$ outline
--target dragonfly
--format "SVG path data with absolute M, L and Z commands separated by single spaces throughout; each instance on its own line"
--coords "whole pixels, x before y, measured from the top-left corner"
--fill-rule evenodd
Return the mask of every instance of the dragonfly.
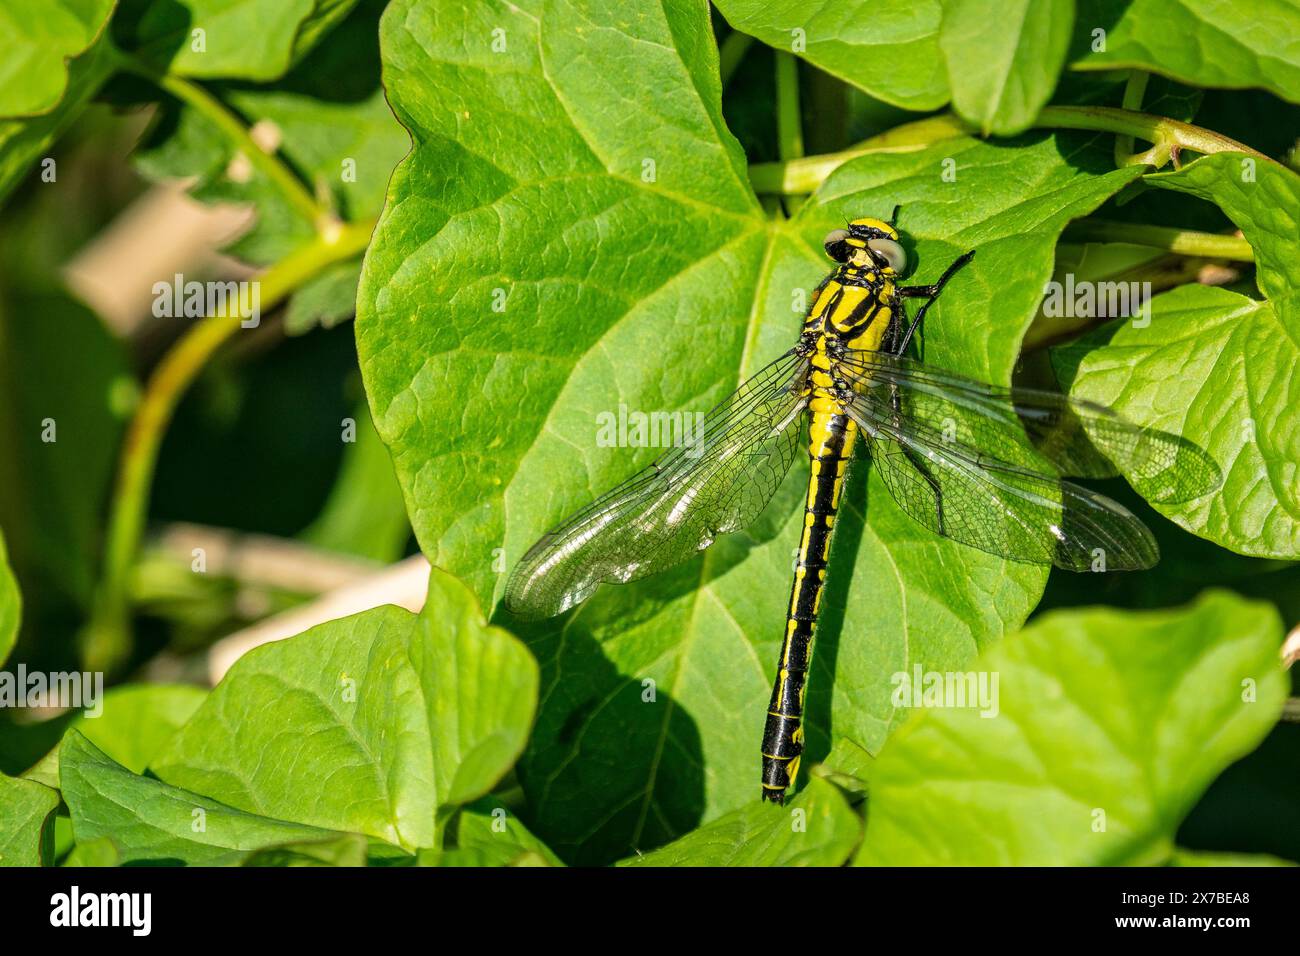
M 994 386 L 930 366 L 905 354 L 928 309 L 975 253 L 962 254 L 932 284 L 906 285 L 907 256 L 895 225 L 897 208 L 889 221 L 859 217 L 826 235 L 823 248 L 836 266 L 816 288 L 796 345 L 752 376 L 705 417 L 692 442 L 678 446 L 544 535 L 519 561 L 508 581 L 503 602 L 513 614 L 531 619 L 559 615 L 589 597 L 601 583 L 623 583 L 665 570 L 707 548 L 719 535 L 743 529 L 762 513 L 803 447 L 810 466 L 801 539 L 798 547 L 777 670 L 761 740 L 761 796 L 780 804 L 796 780 L 804 743 L 804 700 L 835 521 L 854 451 L 862 449 L 900 510 L 937 535 L 1010 560 L 1085 572 L 1147 569 L 1159 560 L 1158 543 L 1144 523 L 1113 499 L 1062 477 L 1113 477 L 1117 467 L 1149 502 L 1176 503 L 1209 494 L 1222 480 L 1216 464 L 1204 451 L 1180 436 L 1135 425 L 1108 407 L 1049 391 Z M 908 302 L 921 302 L 909 320 Z

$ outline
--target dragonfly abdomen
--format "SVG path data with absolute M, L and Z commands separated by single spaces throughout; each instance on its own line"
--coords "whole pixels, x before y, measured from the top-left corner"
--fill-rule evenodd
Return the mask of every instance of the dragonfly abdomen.
M 779 665 L 765 725 L 762 750 L 762 797 L 782 803 L 785 792 L 795 781 L 804 744 L 803 719 L 804 698 L 816 621 L 819 611 L 835 517 L 856 432 L 856 425 L 837 409 L 824 409 L 814 400 L 809 451 L 811 470 L 804 514 L 804 527 L 797 555 Z

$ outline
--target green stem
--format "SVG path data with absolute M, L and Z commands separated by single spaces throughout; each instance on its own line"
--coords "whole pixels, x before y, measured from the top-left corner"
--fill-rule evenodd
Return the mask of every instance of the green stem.
M 1093 130 L 1128 135 L 1151 142 L 1152 148 L 1134 159 L 1159 167 L 1169 160 L 1171 151 L 1176 148 L 1207 154 L 1224 151 L 1241 152 L 1269 161 L 1268 157 L 1245 145 L 1221 134 L 1169 118 L 1116 108 L 1095 106 L 1049 106 L 1042 110 L 1035 122 L 1035 127 Z
M 900 125 L 843 151 L 794 159 L 785 162 L 753 164 L 748 171 L 755 192 L 773 194 L 811 193 L 837 167 L 855 157 L 872 154 L 916 151 L 941 140 L 964 135 L 969 129 L 950 113 Z
M 804 152 L 798 71 L 798 63 L 793 54 L 775 51 L 776 118 L 778 155 L 784 163 L 803 157 Z M 797 212 L 803 200 L 799 195 L 784 196 L 783 203 L 787 214 L 792 215 Z
M 1121 105 L 1124 110 L 1140 110 L 1149 80 L 1150 74 L 1144 71 L 1131 70 L 1126 82 Z M 1114 147 L 1115 162 L 1117 167 L 1128 165 L 1134 160 L 1134 137 L 1124 134 L 1116 137 Z
M 117 57 L 120 68 L 148 80 L 197 111 L 216 127 L 252 165 L 272 183 L 299 215 L 319 231 L 330 228 L 338 220 L 331 211 L 319 204 L 306 186 L 280 158 L 267 152 L 256 143 L 243 120 L 203 87 L 189 80 L 173 74 L 157 72 L 127 55 L 119 53 Z
M 776 110 L 778 142 L 778 154 L 782 160 L 787 162 L 802 157 L 804 152 L 798 78 L 798 62 L 792 53 L 777 51 L 775 55 Z
M 1085 242 L 1116 242 L 1147 246 L 1186 256 L 1254 262 L 1254 252 L 1248 241 L 1241 237 L 1151 225 L 1135 224 L 1099 219 L 1085 219 L 1069 224 L 1063 235 L 1064 241 Z
M 721 85 L 725 88 L 746 53 L 754 41 L 753 37 L 738 31 L 732 31 L 723 41 L 719 47 L 719 64 Z
M 241 328 L 237 302 L 231 302 L 224 312 L 204 317 L 165 355 L 151 375 L 124 438 L 108 526 L 104 571 L 88 626 L 81 639 L 87 668 L 106 671 L 123 662 L 131 651 L 128 587 L 146 519 L 150 488 L 162 438 L 180 398 L 216 350 Z M 373 221 L 357 224 L 341 224 L 329 229 L 254 278 L 259 284 L 258 309 L 270 309 L 332 264 L 350 259 L 366 249 L 374 225 Z
M 1172 119 L 1122 109 L 1092 106 L 1050 106 L 1043 109 L 1034 123 L 1035 127 L 1102 131 L 1136 137 L 1153 143 L 1152 149 L 1133 158 L 1133 162 L 1145 162 L 1158 168 L 1168 162 L 1173 151 L 1185 149 L 1204 154 L 1226 151 L 1242 152 L 1268 162 L 1272 160 L 1255 150 L 1221 134 Z M 914 151 L 943 140 L 969 134 L 974 130 L 952 114 L 943 114 L 915 122 L 904 124 L 841 152 L 801 158 L 779 163 L 754 164 L 750 169 L 751 184 L 758 193 L 810 193 L 836 168 L 851 159 L 867 154 Z

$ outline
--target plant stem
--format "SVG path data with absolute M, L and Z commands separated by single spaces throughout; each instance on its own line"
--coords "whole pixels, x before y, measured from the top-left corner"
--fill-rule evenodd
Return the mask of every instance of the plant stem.
M 1184 149 L 1205 154 L 1223 151 L 1243 152 L 1264 161 L 1273 162 L 1269 157 L 1226 136 L 1172 119 L 1122 109 L 1092 106 L 1049 106 L 1042 110 L 1035 122 L 1035 127 L 1102 131 L 1137 137 L 1153 143 L 1152 149 L 1131 158 L 1135 162 L 1145 162 L 1158 168 L 1168 162 L 1173 149 Z M 873 153 L 908 152 L 921 149 L 940 141 L 972 133 L 975 129 L 949 113 L 901 125 L 844 151 L 774 163 L 755 164 L 749 168 L 751 184 L 758 193 L 810 193 L 835 169 L 852 158 Z
M 1146 71 L 1131 70 L 1126 82 L 1121 105 L 1125 110 L 1140 110 L 1150 76 Z M 1115 166 L 1121 167 L 1132 163 L 1134 155 L 1134 138 L 1130 135 L 1124 134 L 1116 137 L 1114 147 Z
M 1100 219 L 1085 219 L 1070 224 L 1062 236 L 1065 241 L 1086 242 L 1116 242 L 1147 246 L 1183 255 L 1254 262 L 1254 252 L 1248 241 L 1241 237 L 1152 225 L 1136 224 Z
M 338 221 L 331 211 L 321 205 L 294 172 L 277 156 L 264 150 L 252 137 L 245 122 L 216 97 L 198 84 L 174 74 L 157 72 L 127 55 L 118 52 L 117 60 L 121 69 L 146 79 L 196 110 L 215 126 L 256 169 L 266 176 L 299 215 L 320 232 Z
M 798 64 L 793 54 L 779 51 L 775 55 L 776 111 L 778 142 L 778 154 L 784 162 L 802 157 L 804 152 L 798 79 Z
M 1151 142 L 1152 149 L 1134 158 L 1160 168 L 1168 160 L 1172 148 L 1185 149 L 1204 154 L 1226 151 L 1242 152 L 1272 162 L 1269 158 L 1249 147 L 1221 134 L 1169 118 L 1116 108 L 1095 106 L 1049 106 L 1042 110 L 1035 122 L 1035 127 L 1092 130 L 1130 135 Z
M 719 47 L 719 63 L 721 86 L 725 88 L 746 53 L 754 41 L 753 37 L 742 32 L 733 30 L 722 42 Z
M 941 140 L 963 135 L 970 130 L 952 114 L 945 114 L 900 125 L 843 151 L 794 159 L 785 162 L 753 164 L 749 170 L 751 183 L 756 192 L 773 194 L 810 193 L 836 168 L 851 159 L 868 154 L 916 151 Z
M 151 374 L 123 442 L 107 533 L 104 572 L 82 643 L 87 668 L 106 671 L 123 662 L 130 653 L 128 581 L 138 552 L 147 513 L 150 489 L 161 441 L 180 398 L 215 351 L 241 327 L 237 303 L 230 303 L 224 312 L 205 316 L 172 347 Z M 366 248 L 375 223 L 371 221 L 359 224 L 337 224 L 263 272 L 254 281 L 259 283 L 259 309 L 270 309 L 330 265 L 352 258 Z
M 798 63 L 793 54 L 776 50 L 775 58 L 776 114 L 778 155 L 784 163 L 803 157 L 804 151 L 798 71 Z M 784 205 L 788 214 L 793 216 L 804 200 L 796 194 L 784 197 Z

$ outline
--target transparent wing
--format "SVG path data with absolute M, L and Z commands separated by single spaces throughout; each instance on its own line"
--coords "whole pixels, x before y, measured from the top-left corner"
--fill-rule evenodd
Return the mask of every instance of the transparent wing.
M 972 423 L 985 443 L 976 447 L 954 433 L 949 422 L 934 423 L 913 413 L 906 387 L 900 383 L 866 385 L 846 403 L 846 411 L 865 433 L 874 466 L 899 507 L 929 530 L 981 550 L 1013 560 L 1049 564 L 1076 571 L 1141 569 L 1154 566 L 1160 554 L 1149 529 L 1125 508 L 1110 498 L 1059 478 L 1015 426 Z
M 795 457 L 806 400 L 801 394 L 808 361 L 792 351 L 761 370 L 706 416 L 696 442 L 671 450 L 650 466 L 578 512 L 538 541 L 516 566 L 506 587 L 505 604 L 514 613 L 531 618 L 556 615 L 587 598 L 600 582 L 621 583 L 669 568 L 710 545 L 717 535 L 741 529 L 758 516 L 777 489 Z
M 1184 438 L 1156 429 L 1139 427 L 1106 406 L 1052 392 L 1020 388 L 1000 388 L 882 352 L 849 351 L 842 361 L 845 377 L 869 391 L 896 389 L 909 416 L 931 423 L 973 447 L 1002 460 L 1031 466 L 1042 455 L 1059 474 L 1080 477 L 1110 477 L 1117 466 L 1145 499 L 1163 504 L 1192 500 L 1214 491 L 1222 482 L 1221 470 L 1206 452 Z

